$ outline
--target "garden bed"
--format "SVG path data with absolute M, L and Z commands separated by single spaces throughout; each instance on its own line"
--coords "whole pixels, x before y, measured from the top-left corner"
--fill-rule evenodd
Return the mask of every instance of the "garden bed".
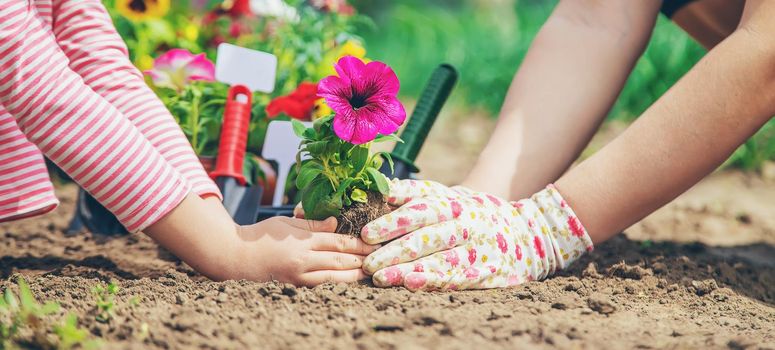
M 431 348 L 444 344 L 445 348 L 585 347 L 592 348 L 726 347 L 739 349 L 751 345 L 773 348 L 775 341 L 775 223 L 762 213 L 775 209 L 771 200 L 775 185 L 750 175 L 728 172 L 714 175 L 671 205 L 629 230 L 630 238 L 622 237 L 596 247 L 596 251 L 559 276 L 510 289 L 446 293 L 412 293 L 402 289 L 377 289 L 367 283 L 351 285 L 329 284 L 310 289 L 281 284 L 234 281 L 220 283 L 207 281 L 140 234 L 121 237 L 93 236 L 87 233 L 68 237 L 63 233 L 76 195 L 74 186 L 59 188 L 62 207 L 42 218 L 0 225 L 0 269 L 3 287 L 12 285 L 12 275 L 22 273 L 39 300 L 58 301 L 64 310 L 78 315 L 81 326 L 110 344 L 123 348 L 179 348 L 183 347 L 240 348 L 263 346 L 271 348 L 408 348 L 409 343 Z M 120 287 L 113 317 L 106 323 L 96 322 L 92 289 L 99 281 L 115 280 Z M 749 205 L 762 211 L 732 212 L 725 206 L 734 198 L 760 198 Z M 706 244 L 637 241 L 652 238 L 674 241 L 697 239 L 700 233 Z M 721 242 L 725 247 L 710 247 Z

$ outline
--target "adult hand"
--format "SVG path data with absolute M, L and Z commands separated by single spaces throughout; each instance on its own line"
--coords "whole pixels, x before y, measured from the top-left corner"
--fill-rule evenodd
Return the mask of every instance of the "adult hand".
M 364 264 L 364 270 L 373 276 L 374 284 L 382 287 L 402 285 L 411 290 L 479 289 L 512 286 L 531 280 L 539 280 L 566 266 L 593 247 L 587 233 L 561 195 L 551 186 L 528 199 L 512 202 L 484 193 L 462 187 L 448 188 L 432 184 L 428 187 L 441 194 L 426 195 L 421 198 L 410 198 L 401 208 L 367 225 L 362 232 L 363 241 L 373 244 L 394 240 L 368 256 Z

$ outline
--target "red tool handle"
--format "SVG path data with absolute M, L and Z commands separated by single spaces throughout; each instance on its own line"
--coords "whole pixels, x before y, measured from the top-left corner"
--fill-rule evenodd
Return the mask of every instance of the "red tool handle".
M 246 185 L 246 180 L 243 174 L 243 167 L 247 144 L 248 131 L 251 114 L 251 108 L 252 92 L 246 86 L 240 85 L 233 85 L 228 91 L 227 100 L 225 106 L 215 170 L 210 173 L 210 177 L 214 179 L 221 177 L 230 177 L 235 179 L 242 185 Z M 237 96 L 246 96 L 246 101 L 238 101 Z

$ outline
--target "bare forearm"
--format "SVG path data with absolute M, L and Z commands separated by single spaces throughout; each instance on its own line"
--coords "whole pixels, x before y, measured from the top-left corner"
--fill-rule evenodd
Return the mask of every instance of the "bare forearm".
M 164 217 L 146 229 L 145 233 L 196 270 L 210 278 L 217 280 L 235 278 L 235 267 L 230 265 L 230 261 L 239 261 L 239 259 L 227 259 L 238 252 L 238 227 L 225 210 L 217 197 L 210 197 L 203 199 L 190 192 L 187 197 L 174 209 Z
M 745 30 L 739 30 L 713 50 L 624 133 L 601 151 L 566 174 L 556 184 L 581 219 L 596 243 L 602 241 L 639 220 L 685 191 L 717 167 L 741 144 L 775 114 L 775 55 L 766 40 Z
M 495 132 L 472 172 L 464 184 L 469 187 L 514 199 L 525 197 L 558 178 L 576 158 L 587 143 L 615 100 L 649 37 L 657 11 L 657 5 L 646 2 L 613 2 L 606 5 L 586 7 L 586 3 L 565 1 L 560 3 L 535 39 L 509 90 Z

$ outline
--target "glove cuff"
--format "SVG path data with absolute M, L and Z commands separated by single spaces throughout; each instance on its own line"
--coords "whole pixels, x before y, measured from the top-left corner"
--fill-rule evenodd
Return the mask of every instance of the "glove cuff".
M 554 255 L 553 259 L 549 259 L 549 274 L 559 269 L 564 269 L 588 251 L 592 251 L 594 247 L 588 233 L 572 209 L 564 199 L 554 185 L 550 184 L 543 190 L 533 195 L 531 199 L 536 205 L 547 225 L 547 229 L 541 229 L 541 233 L 547 243 L 550 243 Z

